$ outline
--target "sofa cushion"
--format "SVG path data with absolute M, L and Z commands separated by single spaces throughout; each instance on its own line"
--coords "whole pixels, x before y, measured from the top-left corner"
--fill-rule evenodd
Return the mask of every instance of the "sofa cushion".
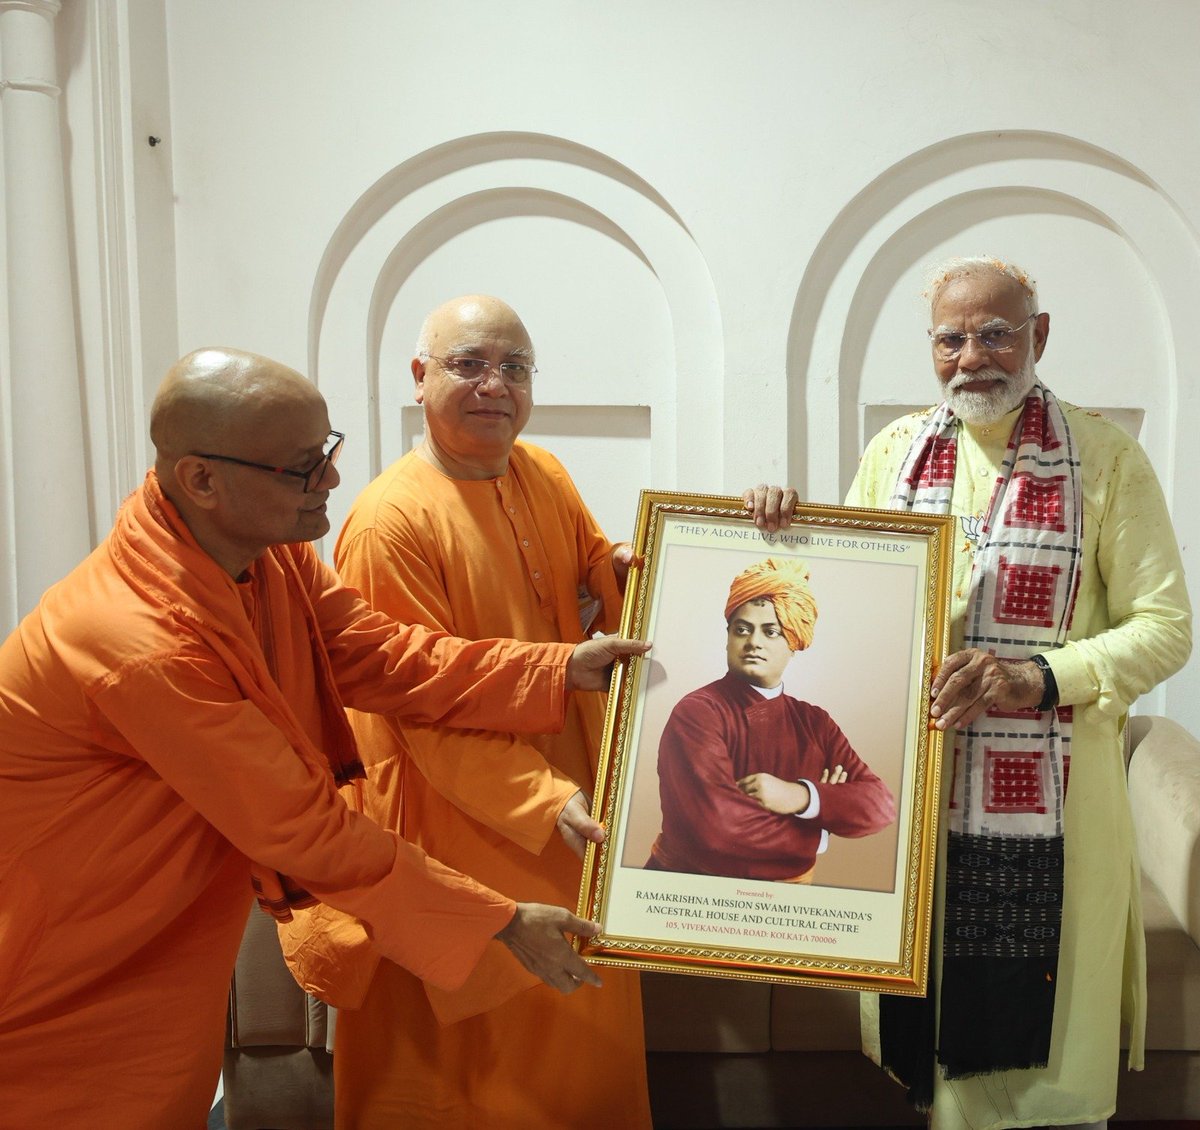
M 770 1046 L 770 984 L 686 975 L 687 974 L 642 973 L 642 988 L 647 1050 L 655 1052 L 766 1052 Z
M 1200 950 L 1170 908 L 1161 891 L 1143 874 L 1142 887 L 1143 916 L 1146 940 L 1148 1009 L 1146 1040 L 1148 1050 L 1200 1051 Z
M 648 1058 L 651 1105 L 656 1130 L 703 1130 L 720 1127 L 878 1127 L 923 1126 L 926 1120 L 905 1102 L 904 1090 L 860 1053 L 835 1052 L 769 1053 L 758 1055 L 736 1055 L 653 1053 Z
M 771 998 L 771 1044 L 776 1051 L 859 1051 L 861 1047 L 859 1020 L 859 993 L 840 989 L 813 988 L 805 986 L 773 986 Z
M 1128 775 L 1130 803 L 1142 871 L 1152 880 L 1178 920 L 1196 941 L 1200 944 L 1200 746 L 1200 742 L 1181 726 L 1167 718 L 1149 716 L 1132 721 L 1130 731 L 1135 744 Z
M 230 1130 L 260 1130 L 266 1126 L 289 1130 L 333 1130 L 333 1080 L 332 1057 L 321 1049 L 285 1047 L 226 1049 L 223 1068 L 225 1126 Z

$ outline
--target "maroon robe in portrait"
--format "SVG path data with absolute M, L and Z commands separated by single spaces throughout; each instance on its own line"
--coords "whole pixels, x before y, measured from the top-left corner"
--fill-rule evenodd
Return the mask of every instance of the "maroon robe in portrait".
M 840 728 L 824 710 L 783 693 L 768 700 L 741 677 L 730 674 L 689 694 L 675 706 L 660 741 L 658 763 L 663 824 L 646 867 L 651 869 L 762 880 L 792 879 L 814 867 L 823 829 L 842 837 L 862 837 L 879 831 L 896 819 L 895 802 L 889 789 L 855 753 Z M 737 787 L 738 779 L 763 771 L 787 781 L 806 780 L 814 785 L 821 801 L 816 819 L 772 813 Z M 847 779 L 836 785 L 820 784 L 822 772 L 841 765 Z

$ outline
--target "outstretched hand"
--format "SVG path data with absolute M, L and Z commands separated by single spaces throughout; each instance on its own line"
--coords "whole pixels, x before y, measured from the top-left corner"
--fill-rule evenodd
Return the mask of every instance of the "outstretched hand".
M 566 690 L 594 690 L 607 691 L 614 662 L 633 656 L 645 655 L 650 649 L 651 645 L 649 641 L 623 639 L 612 635 L 604 635 L 577 644 L 566 666 Z
M 571 850 L 582 859 L 584 855 L 587 842 L 602 843 L 606 837 L 605 829 L 590 816 L 591 800 L 581 791 L 577 791 L 568 801 L 560 813 L 556 822 L 556 826 L 564 841 Z
M 756 526 L 768 532 L 775 532 L 781 528 L 785 529 L 790 525 L 798 499 L 798 494 L 795 488 L 764 484 L 760 484 L 743 492 L 744 507 L 751 512 Z
M 495 937 L 506 945 L 522 965 L 548 985 L 567 995 L 584 984 L 598 987 L 601 983 L 600 978 L 569 945 L 564 935 L 569 933 L 582 937 L 594 937 L 600 930 L 599 924 L 579 918 L 564 908 L 536 903 L 518 903 L 514 917 Z

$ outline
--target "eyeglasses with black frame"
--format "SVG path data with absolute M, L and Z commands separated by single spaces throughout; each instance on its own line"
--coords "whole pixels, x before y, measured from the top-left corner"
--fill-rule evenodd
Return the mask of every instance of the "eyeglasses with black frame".
M 327 438 L 332 441 L 320 458 L 308 468 L 301 470 L 269 465 L 220 454 L 199 452 L 193 453 L 198 457 L 222 461 L 266 471 L 278 475 L 284 475 L 304 480 L 304 492 L 309 493 L 315 491 L 324 478 L 328 468 L 336 463 L 343 445 L 344 434 L 332 429 Z
M 538 370 L 531 362 L 505 361 L 497 365 L 483 358 L 465 355 L 441 357 L 425 353 L 426 358 L 436 361 L 449 375 L 461 381 L 481 385 L 492 371 L 497 371 L 505 384 L 511 386 L 521 386 L 529 383 Z
M 1016 327 L 1001 325 L 986 328 L 978 332 L 957 331 L 949 332 L 936 332 L 931 329 L 927 331 L 935 353 L 939 359 L 948 361 L 957 358 L 965 348 L 968 340 L 975 339 L 986 350 L 991 353 L 1003 353 L 1011 351 L 1017 343 L 1020 333 L 1037 315 L 1032 313 L 1026 320 Z

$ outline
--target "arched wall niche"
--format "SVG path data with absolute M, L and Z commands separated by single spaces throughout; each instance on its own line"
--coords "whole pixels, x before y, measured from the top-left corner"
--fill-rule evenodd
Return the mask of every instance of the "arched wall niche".
M 1141 305 L 1157 308 L 1153 319 L 1140 310 L 1141 327 L 1153 330 L 1153 348 L 1141 357 L 1136 381 L 1106 370 L 1105 330 L 1091 335 L 1092 346 L 1078 364 L 1125 388 L 1111 406 L 1147 409 L 1143 439 L 1169 492 L 1180 471 L 1167 420 L 1194 393 L 1180 383 L 1178 335 L 1200 296 L 1200 251 L 1193 226 L 1159 185 L 1123 158 L 1075 137 L 1030 131 L 962 135 L 930 146 L 893 165 L 858 193 L 841 211 L 815 247 L 798 288 L 788 339 L 789 423 L 795 437 L 835 433 L 837 450 L 791 441 L 790 478 L 814 498 L 840 497 L 857 462 L 864 409 L 859 393 L 871 387 L 871 341 L 885 324 L 909 324 L 908 343 L 894 350 L 895 404 L 928 403 L 935 394 L 922 335 L 926 314 L 920 303 L 920 268 L 946 254 L 999 253 L 1021 263 L 1037 277 L 1045 306 L 1056 310 L 1055 337 L 1081 335 L 1080 325 L 1094 327 L 1094 304 L 1104 305 L 1105 280 L 1088 277 L 1078 262 L 1044 239 L 1046 229 L 1073 230 L 1074 250 L 1088 237 L 1124 244 L 1127 263 L 1137 265 L 1137 275 L 1123 290 L 1141 289 Z M 974 230 L 987 231 L 989 247 L 976 246 Z M 915 284 L 903 290 L 896 283 L 909 277 Z M 860 369 L 843 369 L 860 357 Z
M 653 275 L 653 267 L 629 236 L 602 214 L 572 198 L 542 190 L 523 188 L 495 188 L 459 197 L 427 217 L 405 235 L 382 264 L 368 305 L 366 333 L 368 400 L 373 403 L 380 399 L 380 369 L 385 327 L 398 294 L 415 270 L 440 248 L 473 227 L 519 217 L 554 218 L 589 229 L 611 239 Z M 370 450 L 373 469 L 381 465 L 381 421 L 374 413 L 370 422 Z
M 407 159 L 375 182 L 351 206 L 329 240 L 314 280 L 308 322 L 310 370 L 338 414 L 370 437 L 357 454 L 349 446 L 345 457 L 356 481 L 379 472 L 396 405 L 380 414 L 397 364 L 407 371 L 408 350 L 422 314 L 435 303 L 463 291 L 490 290 L 510 300 L 530 326 L 539 353 L 538 408 L 531 426 L 549 420 L 554 435 L 590 434 L 599 441 L 610 430 L 625 458 L 631 440 L 641 447 L 625 485 L 604 481 L 603 492 L 622 498 L 630 533 L 637 486 L 672 486 L 704 467 L 709 475 L 721 443 L 722 336 L 714 290 L 706 265 L 684 223 L 663 197 L 628 168 L 596 151 L 557 137 L 503 132 L 460 138 Z M 591 257 L 603 257 L 616 309 L 589 287 Z M 676 384 L 681 371 L 697 394 L 677 411 Z M 589 364 L 602 358 L 618 379 L 605 379 Z M 552 381 L 542 362 L 545 356 L 558 357 Z M 571 349 L 557 347 L 556 338 L 570 333 Z M 614 272 L 623 283 L 612 289 Z
M 430 148 L 398 164 L 373 183 L 352 205 L 331 237 L 315 275 L 309 319 L 311 344 L 318 340 L 326 306 L 337 275 L 352 250 L 398 201 L 424 187 L 460 171 L 510 159 L 538 160 L 586 169 L 623 185 L 644 197 L 691 237 L 680 217 L 653 187 L 627 167 L 592 148 L 561 138 L 530 132 L 504 131 L 460 137 Z M 310 372 L 317 358 L 310 352 Z
M 842 486 L 849 484 L 859 453 L 876 429 L 906 410 L 925 406 L 936 398 L 923 328 L 929 323 L 924 288 L 926 268 L 959 248 L 974 254 L 1013 237 L 1009 226 L 1022 228 L 1022 242 L 1035 245 L 1045 234 L 1072 248 L 1072 269 L 1106 277 L 1111 281 L 1092 301 L 1089 321 L 1121 330 L 1103 344 L 1108 363 L 1107 382 L 1086 371 L 1093 337 L 1080 318 L 1059 317 L 1060 306 L 1040 288 L 1041 309 L 1052 312 L 1051 336 L 1039 370 L 1066 398 L 1106 412 L 1138 435 L 1147 409 L 1163 421 L 1174 399 L 1173 363 L 1166 345 L 1168 323 L 1160 291 L 1114 218 L 1074 197 L 1043 189 L 1002 187 L 976 189 L 947 199 L 907 221 L 875 251 L 849 304 L 841 345 L 839 424 Z M 1136 365 L 1146 374 L 1144 380 L 1116 382 L 1111 377 L 1133 371 Z M 1012 256 L 1024 267 L 1030 257 Z

